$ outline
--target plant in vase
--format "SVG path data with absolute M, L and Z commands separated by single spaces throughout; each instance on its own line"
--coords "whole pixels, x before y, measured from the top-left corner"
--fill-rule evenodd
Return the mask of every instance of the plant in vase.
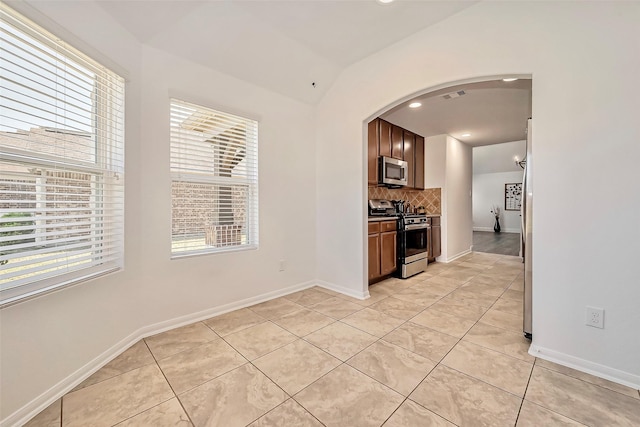
M 501 208 L 497 205 L 493 205 L 491 211 L 495 219 L 494 230 L 494 232 L 498 233 L 502 230 L 501 229 L 499 221 L 501 210 Z

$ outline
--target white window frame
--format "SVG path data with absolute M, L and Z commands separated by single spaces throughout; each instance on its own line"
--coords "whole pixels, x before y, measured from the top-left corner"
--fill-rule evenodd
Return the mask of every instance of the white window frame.
M 258 121 L 176 99 L 170 99 L 170 166 L 172 203 L 171 220 L 171 259 L 190 256 L 257 249 L 259 244 L 258 169 Z M 222 144 L 215 141 L 226 137 L 231 135 L 225 149 L 239 150 L 242 154 L 230 162 L 220 155 Z M 185 217 L 186 206 L 195 206 Z M 180 227 L 180 221 L 191 224 Z M 234 133 L 229 129 L 243 129 Z M 178 231 L 191 227 L 192 231 Z M 208 192 L 210 198 L 202 197 Z M 192 191 L 186 191 L 191 185 Z
M 0 53 L 5 54 L 10 48 L 14 58 L 21 61 L 33 61 L 30 71 L 41 77 L 17 84 L 13 80 L 21 65 L 0 59 L 0 91 L 4 91 L 11 106 L 0 112 L 0 129 L 6 139 L 0 142 L 0 179 L 5 185 L 1 190 L 6 205 L 0 204 L 0 223 L 10 222 L 2 214 L 24 211 L 34 216 L 28 228 L 33 228 L 33 243 L 17 244 L 9 236 L 0 237 L 5 246 L 0 246 L 0 260 L 7 261 L 0 272 L 0 308 L 58 289 L 120 270 L 124 267 L 124 79 L 4 4 L 0 4 L 0 19 L 19 39 L 7 32 L 7 45 L 0 44 Z M 74 116 L 83 118 L 89 129 L 82 150 L 95 150 L 87 159 L 65 153 L 69 145 L 57 151 L 56 145 L 65 143 L 65 136 L 83 133 L 65 129 L 74 121 Z M 69 101 L 66 94 L 74 92 L 70 81 L 80 74 L 70 70 L 77 66 L 93 87 L 90 104 L 82 104 L 88 112 L 81 117 L 77 106 L 82 100 Z M 29 143 L 18 142 L 20 132 L 31 134 L 33 128 L 49 134 L 44 142 L 22 138 Z M 21 178 L 34 181 L 34 190 L 12 190 L 8 183 Z M 34 197 L 36 207 L 10 207 L 25 203 L 24 195 Z M 54 116 L 46 109 L 40 118 L 37 113 L 45 102 L 56 107 Z M 54 82 L 47 82 L 48 74 L 61 69 L 61 63 L 66 67 Z M 11 226 L 0 227 L 0 232 L 25 230 L 26 226 Z M 70 222 L 53 224 L 56 211 L 61 220 Z M 16 127 L 21 120 L 26 128 Z M 46 146 L 54 146 L 53 153 Z M 43 95 L 34 95 L 39 89 Z M 85 191 L 78 196 L 79 188 Z

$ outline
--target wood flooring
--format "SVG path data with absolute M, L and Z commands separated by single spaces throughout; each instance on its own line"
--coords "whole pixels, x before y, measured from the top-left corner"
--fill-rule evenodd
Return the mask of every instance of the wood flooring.
M 481 252 L 515 256 L 519 256 L 520 234 L 518 233 L 513 233 L 499 232 L 501 233 L 478 231 L 473 231 L 473 248 L 474 252 Z

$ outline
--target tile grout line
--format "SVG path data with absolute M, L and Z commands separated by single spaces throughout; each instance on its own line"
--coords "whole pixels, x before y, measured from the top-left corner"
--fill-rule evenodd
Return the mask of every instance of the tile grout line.
M 171 390 L 175 398 L 181 407 L 188 419 L 192 426 L 196 426 L 191 417 L 191 416 L 184 406 L 182 402 L 173 388 L 173 387 L 166 376 L 164 372 L 160 366 L 156 357 L 151 350 L 148 344 L 144 338 L 143 340 L 145 345 L 151 354 L 158 368 L 162 374 L 167 384 Z M 130 417 L 126 419 L 133 418 Z M 119 422 L 126 421 L 123 420 Z M 165 402 L 161 402 L 161 404 Z M 159 404 L 154 406 L 158 406 Z
M 284 393 L 289 398 L 293 398 L 281 386 L 264 372 L 256 365 L 223 337 L 220 336 L 221 339 L 242 357 L 246 360 L 246 363 L 230 370 L 189 390 L 192 390 L 210 381 L 212 381 L 230 372 L 248 364 L 250 365 L 263 375 Z M 285 399 L 285 400 L 270 410 L 250 422 L 247 426 L 256 421 L 268 413 L 280 406 L 289 399 Z M 297 341 L 295 340 L 260 356 L 253 359 L 256 360 L 273 352 Z M 270 322 L 276 326 L 279 326 L 270 319 L 266 319 L 266 321 L 259 324 Z M 254 325 L 250 327 L 241 330 L 245 330 L 258 325 Z M 232 333 L 227 335 L 233 335 Z M 301 338 L 295 336 L 299 339 Z
M 257 370 L 261 373 L 279 388 L 283 391 L 288 398 L 272 409 L 254 420 L 250 423 L 247 426 L 256 421 L 283 404 L 290 399 L 297 403 L 300 406 L 308 413 L 321 423 L 324 427 L 324 424 L 308 409 L 293 397 L 298 394 L 308 387 L 313 384 L 321 378 L 327 375 L 334 370 L 344 363 L 339 359 L 341 363 L 336 366 L 316 380 L 304 387 L 300 390 L 293 394 L 290 394 L 286 391 L 274 380 L 265 372 L 264 372 L 257 366 L 250 361 L 249 363 Z
M 289 398 L 293 397 L 286 391 L 275 381 L 270 377 L 251 361 L 248 361 L 248 365 L 249 364 L 260 373 L 263 375 L 279 389 L 284 393 L 287 398 L 279 404 L 270 410 L 262 414 L 255 419 L 248 423 L 247 426 L 253 423 L 275 409 L 285 403 Z
M 104 382 L 145 367 L 155 364 L 165 379 L 174 396 L 166 400 L 164 400 L 146 409 L 118 421 L 114 426 L 134 417 L 155 407 L 167 402 L 173 398 L 178 398 L 171 386 L 163 371 L 159 365 L 155 356 L 149 347 L 144 338 L 142 338 L 137 342 L 135 343 L 126 350 L 119 354 L 116 358 L 128 350 L 142 340 L 153 359 L 153 362 L 145 364 L 118 374 L 81 388 L 74 391 L 73 390 L 68 392 L 60 398 L 61 402 L 61 409 L 60 407 L 61 418 L 60 422 L 62 427 L 63 423 L 64 410 L 63 406 L 64 402 L 64 397 L 72 393 L 79 392 L 93 386 L 100 384 Z
M 155 359 L 151 362 L 124 371 L 96 382 L 97 383 L 90 384 L 80 388 L 77 388 L 83 383 L 96 373 L 101 370 L 105 367 L 110 363 L 115 360 L 136 345 L 141 341 L 144 341 L 144 338 L 142 338 L 136 342 L 128 348 L 123 351 L 116 356 L 109 362 L 103 366 L 71 390 L 63 395 L 63 397 L 69 394 L 77 392 L 112 379 L 125 374 L 149 365 L 155 363 Z M 150 352 L 153 358 L 153 355 L 149 348 L 149 354 Z M 146 341 L 145 344 L 146 347 Z
M 63 425 L 63 417 L 64 411 L 63 413 L 64 397 L 66 394 L 60 398 L 60 426 L 58 427 L 62 427 Z
M 533 373 L 533 371 L 536 365 L 536 363 L 538 359 L 536 358 L 535 357 L 534 361 L 527 383 L 520 406 L 518 410 L 518 413 L 516 417 L 516 421 L 515 425 L 517 425 L 518 420 L 520 416 L 525 399 L 528 389 Z
M 519 418 L 521 410 L 525 400 L 530 403 L 540 407 L 548 411 L 561 416 L 569 419 L 577 423 L 586 427 L 586 425 L 570 416 L 560 413 L 553 409 L 547 407 L 537 402 L 525 399 L 528 388 L 530 384 L 534 369 L 532 369 L 527 385 L 523 399 L 520 409 L 518 413 L 518 418 Z M 536 357 L 533 368 L 535 368 L 538 360 Z M 542 366 L 537 366 L 540 368 L 550 370 Z M 563 374 L 558 372 L 556 373 Z M 578 378 L 573 378 L 576 379 Z
M 310 415 L 315 419 L 323 426 L 325 426 L 325 424 L 323 423 L 317 418 L 308 410 L 298 402 L 290 395 L 285 392 L 287 395 L 289 397 L 275 407 L 265 413 L 249 423 L 245 426 L 247 427 L 259 420 L 283 405 L 288 401 L 291 400 L 297 404 L 304 409 L 304 411 Z M 269 378 L 272 382 L 274 381 Z M 263 373 L 265 376 L 267 375 Z

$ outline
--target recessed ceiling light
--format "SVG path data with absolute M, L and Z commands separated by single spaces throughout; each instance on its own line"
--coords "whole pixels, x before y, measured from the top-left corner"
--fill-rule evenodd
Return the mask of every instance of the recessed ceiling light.
M 383 4 L 387 4 L 392 2 L 395 0 L 378 0 L 379 2 Z
M 510 82 L 518 80 L 518 78 L 503 78 L 505 79 L 501 79 L 505 82 Z
M 419 102 L 413 102 L 409 104 L 409 108 L 417 108 L 421 106 L 422 104 Z
M 468 137 L 472 135 L 469 133 L 465 133 L 460 135 L 462 136 L 460 137 Z

